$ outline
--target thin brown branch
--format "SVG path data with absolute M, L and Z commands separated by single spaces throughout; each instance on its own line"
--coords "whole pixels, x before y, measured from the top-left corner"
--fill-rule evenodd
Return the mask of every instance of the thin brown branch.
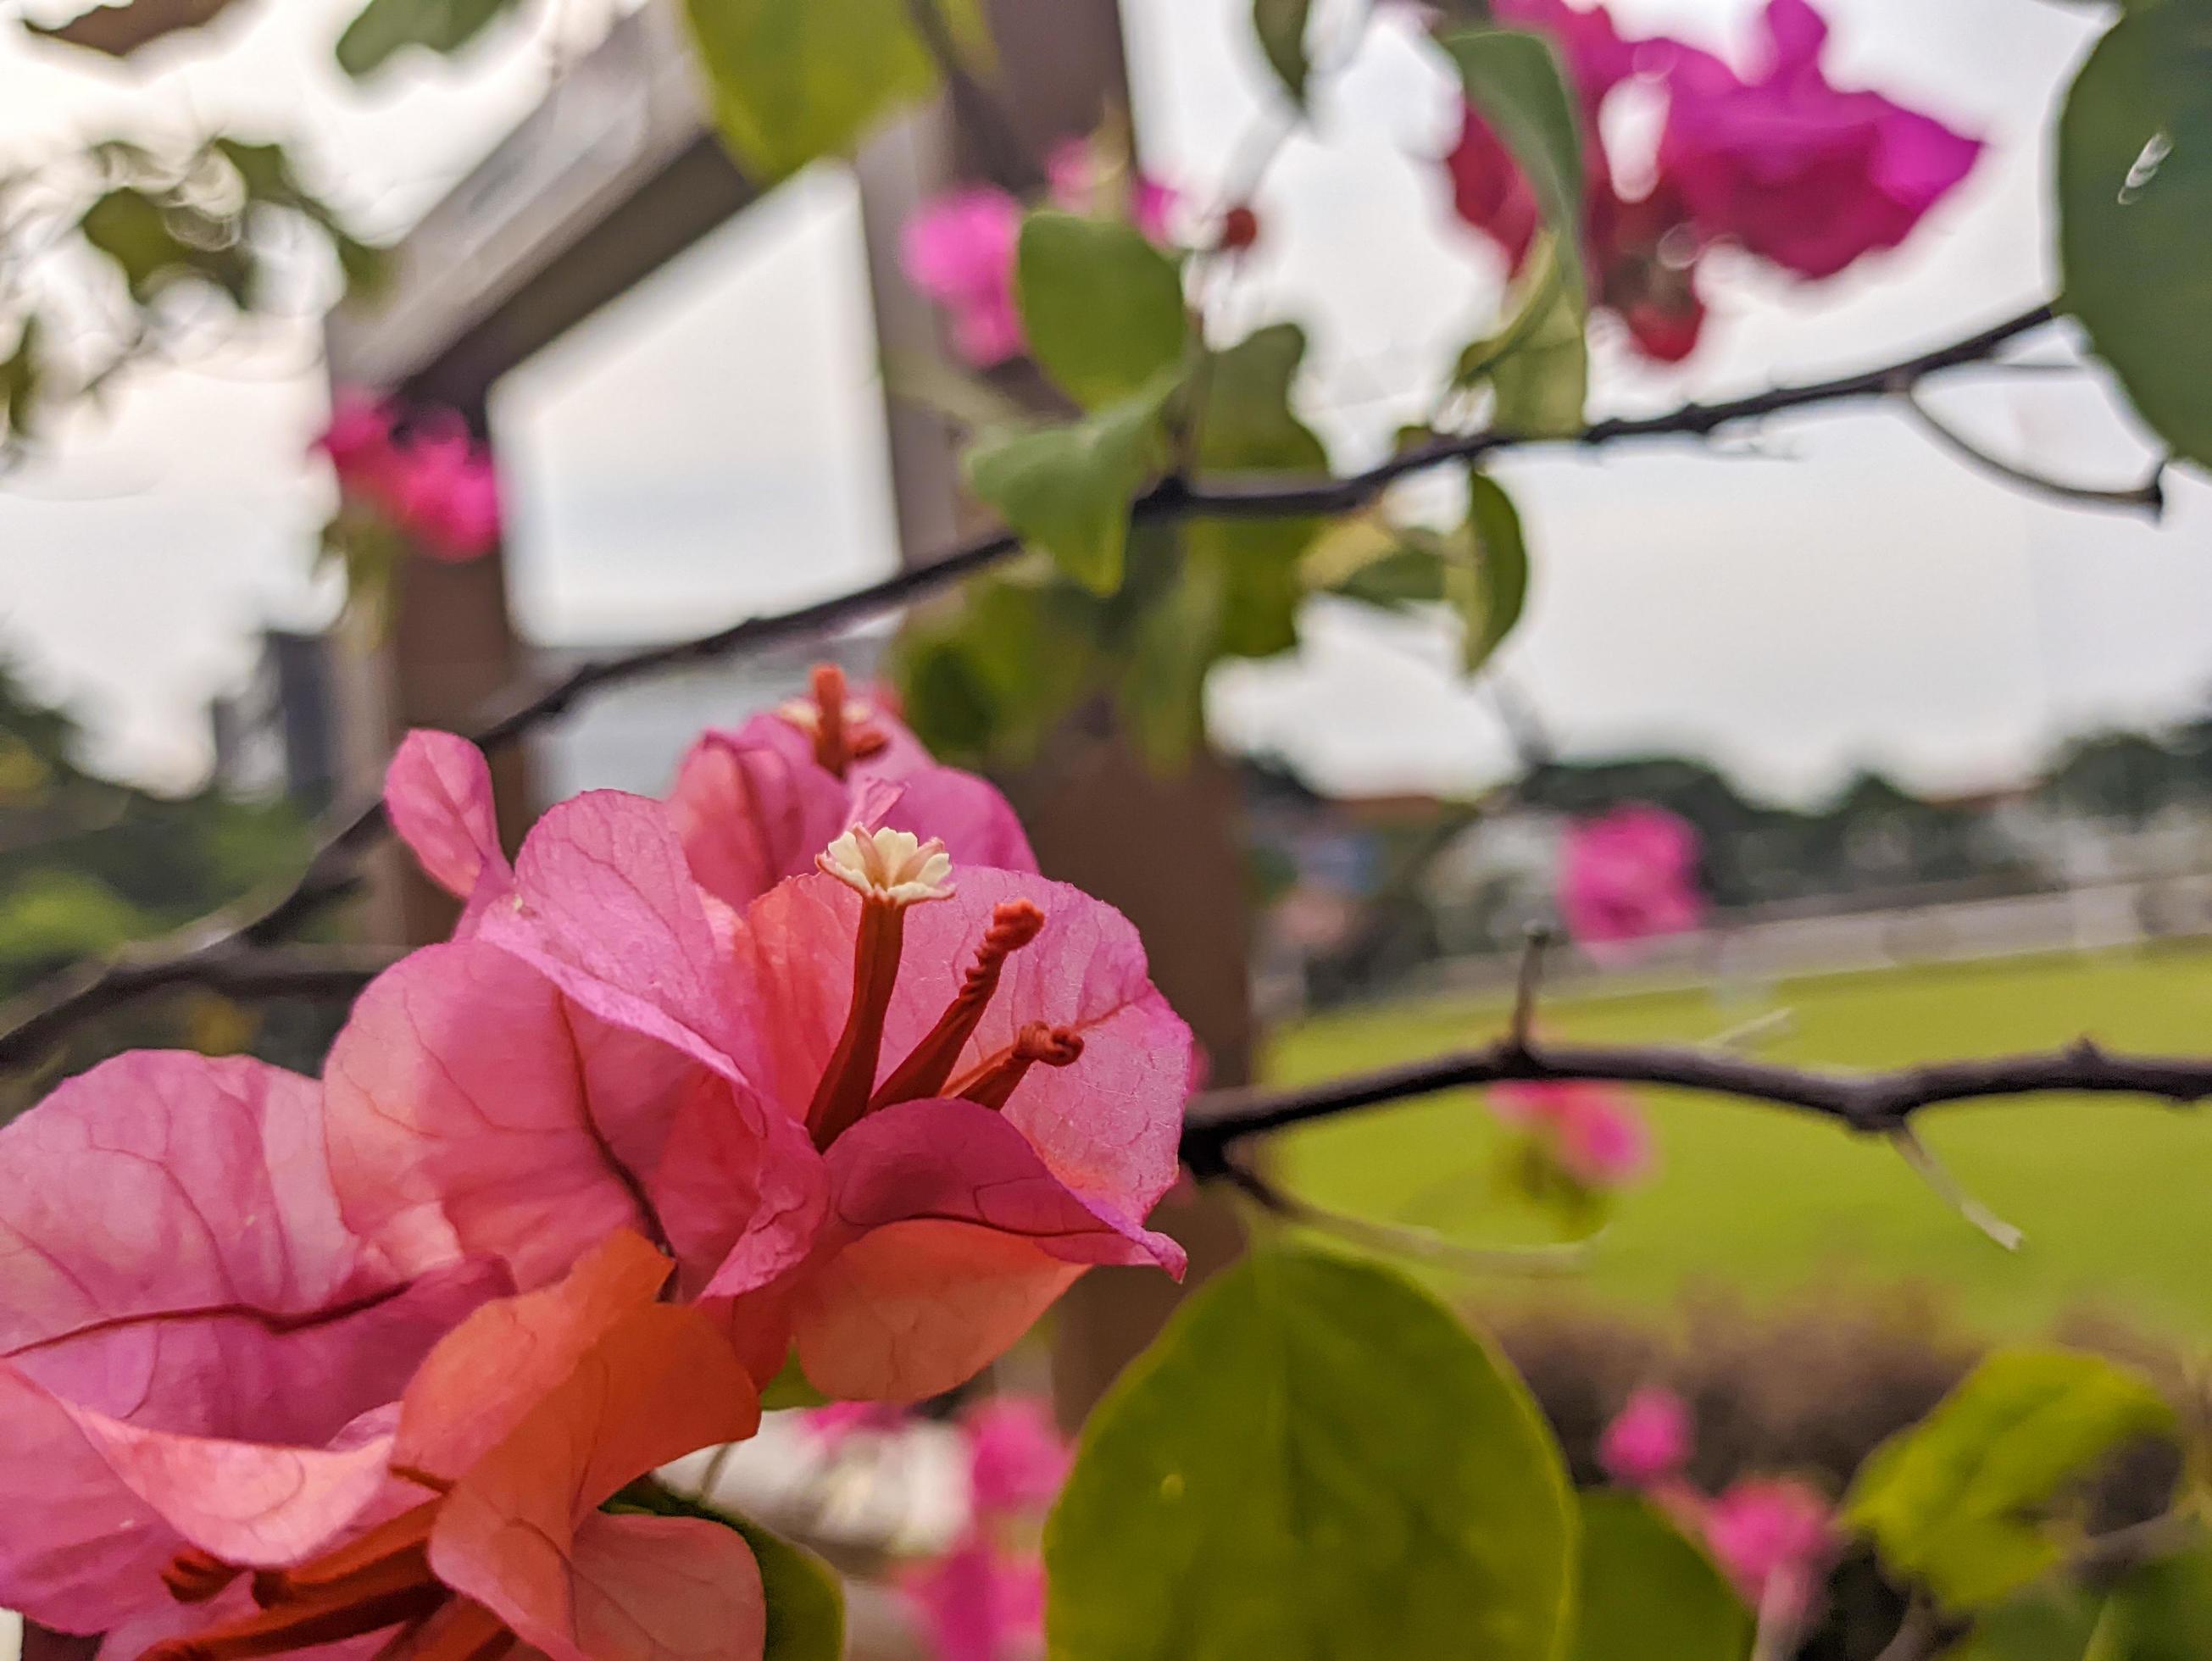
M 1300 1088 L 1210 1092 L 1194 1100 L 1182 1139 L 1183 1160 L 1202 1176 L 1218 1175 L 1232 1148 L 1258 1136 L 1384 1104 L 1505 1081 L 1596 1080 L 1682 1089 L 1793 1108 L 1868 1134 L 1891 1134 L 1925 1109 L 1962 1101 L 2057 1092 L 2138 1095 L 2185 1106 L 2212 1096 L 2212 1056 L 2131 1056 L 2109 1054 L 2087 1040 L 2060 1050 L 1932 1063 L 1885 1071 L 1857 1072 L 1799 1068 L 1702 1048 L 1556 1043 L 1534 1038 L 1517 1043 L 1509 1037 L 1482 1047 Z
M 1296 517 L 1347 513 L 1369 505 L 1399 479 L 1420 472 L 1537 444 L 1567 443 L 1591 448 L 1632 440 L 1706 436 L 1726 425 L 1796 409 L 1887 396 L 1901 382 L 1990 359 L 2006 344 L 2051 320 L 2046 303 L 1946 346 L 1868 371 L 1714 404 L 1691 404 L 1655 417 L 1603 420 L 1576 436 L 1554 441 L 1497 431 L 1437 439 L 1346 478 L 1301 481 L 1264 477 L 1194 484 L 1176 476 L 1161 480 L 1131 502 L 1132 521 Z M 219 972 L 242 948 L 270 946 L 352 889 L 357 855 L 386 830 L 381 802 L 374 797 L 340 806 L 325 821 L 311 859 L 295 880 L 110 961 L 68 970 L 0 1012 L 0 1067 L 21 1066 L 76 1024 L 158 989 Z M 875 583 L 787 611 L 750 618 L 702 636 L 584 662 L 550 684 L 514 692 L 465 734 L 486 749 L 498 748 L 556 717 L 590 693 L 687 665 L 714 660 L 793 640 L 821 636 L 896 610 L 1013 558 L 1024 545 L 1014 532 L 999 530 Z
M 2144 482 L 2132 487 L 2094 487 L 2057 479 L 2019 465 L 1988 452 L 1936 414 L 1909 382 L 1899 387 L 1899 398 L 1922 429 L 1942 449 L 2018 489 L 2075 506 L 2145 511 L 2154 520 L 2162 515 L 2165 505 L 2163 482 L 2166 462 L 2156 463 Z
M 992 181 L 1016 193 L 1027 195 L 1046 186 L 1048 175 L 1022 137 L 1010 111 L 993 88 L 985 85 L 969 67 L 937 0 L 907 0 L 907 10 L 915 32 L 938 68 L 946 88 L 957 130 L 967 140 Z

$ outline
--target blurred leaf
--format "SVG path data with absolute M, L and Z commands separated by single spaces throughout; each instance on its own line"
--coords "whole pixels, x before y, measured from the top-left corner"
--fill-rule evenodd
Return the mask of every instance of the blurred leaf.
M 967 373 L 929 352 L 885 351 L 879 365 L 886 396 L 931 412 L 973 434 L 1016 425 L 1026 418 L 1028 413 L 1018 402 L 982 378 Z
M 1304 107 L 1310 66 L 1304 44 L 1311 0 L 1253 0 L 1253 24 L 1265 58 L 1296 105 Z
M 2063 307 L 2081 320 L 2097 352 L 2111 364 L 2142 417 L 2178 453 L 2209 466 L 2212 461 L 2212 261 L 2207 256 L 2207 226 L 2212 224 L 2212 6 L 2196 0 L 2133 9 L 2107 32 L 2075 77 L 2057 128 L 2057 188 Z
M 1469 473 L 1468 561 L 1447 568 L 1447 589 L 1464 627 L 1463 667 L 1471 675 L 1483 666 L 1511 631 L 1524 610 L 1528 584 L 1528 555 L 1517 510 L 1501 486 L 1482 472 Z
M 2212 1550 L 2201 1542 L 2187 1551 L 2132 1567 L 2113 1585 L 2105 1601 L 2083 1661 L 2203 1661 L 2212 1653 Z
M 2084 1661 L 2103 1609 L 2103 1598 L 2069 1584 L 2045 1582 L 1979 1615 L 1969 1636 L 1956 1648 L 1944 1652 L 1944 1661 Z
M 1579 250 L 1582 234 L 1583 172 L 1579 102 L 1570 90 L 1556 52 L 1540 35 L 1489 27 L 1446 34 L 1440 42 L 1457 68 L 1468 99 L 1511 152 L 1530 182 L 1547 223 L 1565 247 Z M 1566 287 L 1578 292 L 1582 284 L 1579 257 L 1561 259 Z
M 1188 325 L 1176 265 L 1130 225 L 1047 210 L 1030 214 L 1021 229 L 1017 263 L 1017 296 L 1032 356 L 1058 385 L 1085 407 L 1093 409 L 1134 396 L 1183 364 Z
M 23 27 L 35 35 L 118 58 L 127 57 L 148 45 L 177 33 L 204 27 L 224 10 L 232 0 L 128 0 L 123 4 L 95 5 L 66 23 L 52 27 L 26 19 Z
M 1886 1442 L 1861 1468 L 1844 1509 L 1849 1522 L 1871 1535 L 1887 1565 L 1923 1583 L 1948 1608 L 1970 1611 L 1998 1601 L 2056 1566 L 2060 1548 L 2040 1524 L 2042 1512 L 2059 1490 L 2126 1441 L 2172 1430 L 2173 1412 L 2146 1379 L 2099 1357 L 2069 1350 L 2021 1350 L 1996 1354 L 1984 1362 L 1923 1421 Z
M 112 189 L 94 201 L 82 216 L 78 228 L 89 244 L 117 263 L 134 301 L 143 305 L 178 282 L 198 281 L 220 290 L 242 308 L 251 303 L 258 271 L 250 251 L 238 240 L 232 227 L 195 208 L 160 201 L 134 186 Z
M 1194 460 L 1201 473 L 1284 473 L 1316 478 L 1328 473 L 1328 455 L 1320 439 L 1291 411 L 1291 389 L 1307 345 L 1303 330 L 1288 323 L 1267 326 L 1212 356 L 1193 386 L 1203 391 Z M 1304 591 L 1297 562 L 1324 522 L 1312 518 L 1232 520 L 1199 518 L 1184 528 L 1185 553 L 1195 563 L 1219 568 L 1216 583 L 1221 625 L 1219 649 L 1233 655 L 1261 658 L 1291 648 L 1297 642 L 1296 609 Z
M 1139 611 L 1116 698 L 1124 727 L 1143 759 L 1157 774 L 1168 775 L 1184 768 L 1204 737 L 1203 689 L 1224 630 L 1228 578 L 1220 566 L 1185 557 L 1176 561 L 1172 545 L 1178 526 L 1145 526 L 1138 534 L 1165 540 L 1168 561 L 1174 569 L 1164 593 L 1149 599 Z
M 1468 346 L 1455 368 L 1454 384 L 1465 387 L 1487 381 L 1494 392 L 1491 425 L 1498 430 L 1534 437 L 1569 436 L 1582 431 L 1588 379 L 1586 322 L 1579 289 L 1565 279 L 1557 255 L 1558 241 L 1547 234 L 1531 264 L 1520 302 L 1504 329 Z
M 658 1479 L 648 1477 L 623 1488 L 610 1506 L 613 1510 L 711 1522 L 731 1529 L 743 1536 L 760 1569 L 767 1612 L 767 1628 L 761 1661 L 840 1661 L 844 1644 L 844 1603 L 842 1580 L 820 1558 L 738 1512 L 678 1494 Z
M 1062 581 L 1026 582 L 1010 576 L 970 583 L 957 605 L 919 613 L 902 636 L 895 659 L 899 685 L 909 721 L 934 753 L 975 764 L 1026 762 L 1034 757 L 1045 735 L 1083 694 L 1097 666 L 1097 601 L 1085 592 Z
M 393 55 L 412 46 L 448 56 L 468 45 L 501 15 L 517 8 L 520 0 L 369 0 L 340 35 L 335 49 L 337 64 L 349 76 L 360 79 L 378 71 Z
M 0 894 L 0 964 L 10 968 L 70 962 L 103 955 L 133 940 L 158 932 L 160 922 L 93 876 L 68 869 L 31 872 Z
M 975 496 L 998 511 L 1015 531 L 1050 555 L 1065 573 L 1096 593 L 1112 593 L 1121 582 L 1132 501 L 1158 467 L 1163 445 L 1162 410 L 1176 383 L 1167 380 L 1069 424 L 983 438 L 963 455 L 967 481 Z
M 1045 1538 L 1053 1661 L 1117 1661 L 1171 1654 L 1182 1661 L 1252 1661 L 1252 1658 L 1389 1657 L 1391 1661 L 1548 1661 L 1560 1652 L 1570 1613 L 1575 1520 L 1558 1450 L 1522 1382 L 1443 1307 L 1388 1269 L 1308 1252 L 1261 1248 L 1198 1291 L 1094 1413 Z
M 41 324 L 35 313 L 25 318 L 11 355 L 0 362 L 0 416 L 5 416 L 4 436 L 19 440 L 29 433 L 42 381 L 42 365 L 40 355 Z
M 1447 559 L 1437 546 L 1394 538 L 1386 552 L 1331 585 L 1329 592 L 1383 609 L 1399 610 L 1412 604 L 1439 602 L 1445 598 Z
M 756 185 L 775 184 L 822 156 L 849 153 L 878 122 L 900 108 L 927 100 L 939 88 L 939 70 L 911 22 L 908 0 L 685 0 L 684 11 L 712 89 L 714 110 L 723 137 Z M 942 8 L 948 27 L 964 46 L 988 45 L 977 0 L 951 0 Z
M 1750 1651 L 1753 1626 L 1748 1611 L 1704 1551 L 1644 1500 L 1619 1491 L 1598 1490 L 1580 1494 L 1581 1549 L 1573 1661 L 1741 1661 Z

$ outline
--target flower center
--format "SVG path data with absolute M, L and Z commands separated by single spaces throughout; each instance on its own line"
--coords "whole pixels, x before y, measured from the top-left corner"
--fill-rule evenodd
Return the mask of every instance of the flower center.
M 1025 898 L 999 904 L 960 984 L 935 1024 L 877 1086 L 885 1021 L 901 964 L 907 908 L 952 896 L 951 861 L 937 840 L 923 843 L 908 832 L 854 826 L 817 858 L 817 868 L 856 890 L 863 900 L 855 946 L 853 997 L 848 1017 L 808 1108 L 806 1122 L 816 1147 L 824 1149 L 867 1114 L 896 1103 L 957 1095 L 1000 1109 L 1032 1065 L 1068 1066 L 1081 1055 L 1082 1039 L 1071 1030 L 1035 1021 L 1022 1028 L 1014 1044 L 953 1084 L 953 1071 L 998 991 L 1008 958 L 1036 940 L 1047 922 L 1044 911 Z
M 405 1628 L 384 1652 L 416 1661 L 496 1661 L 519 1641 L 490 1611 L 452 1592 L 439 1582 L 428 1566 L 428 1540 L 441 1500 L 432 1500 L 398 1516 L 319 1557 L 286 1569 L 257 1572 L 252 1579 L 256 1611 L 152 1646 L 140 1661 L 246 1661 L 362 1636 L 397 1626 Z M 179 1555 L 163 1572 L 163 1580 L 180 1603 L 203 1602 L 223 1590 L 244 1571 L 190 1548 Z
M 842 779 L 853 762 L 879 753 L 889 741 L 882 730 L 872 724 L 873 705 L 849 697 L 844 672 L 836 664 L 817 664 L 811 672 L 811 697 L 789 701 L 780 707 L 777 715 L 811 737 L 817 763 Z

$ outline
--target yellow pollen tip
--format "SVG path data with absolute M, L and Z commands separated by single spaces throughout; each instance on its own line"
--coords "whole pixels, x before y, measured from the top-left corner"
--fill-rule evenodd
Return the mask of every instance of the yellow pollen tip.
M 866 897 L 901 907 L 951 897 L 956 890 L 951 881 L 952 863 L 940 839 L 921 840 L 909 832 L 885 828 L 872 831 L 856 824 L 831 843 L 816 860 L 817 868 Z

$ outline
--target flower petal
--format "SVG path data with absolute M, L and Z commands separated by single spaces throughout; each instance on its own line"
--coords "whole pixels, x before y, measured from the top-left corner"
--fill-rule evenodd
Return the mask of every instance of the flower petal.
M 1083 1266 L 1051 1256 L 1029 1240 L 963 1223 L 913 1221 L 895 1223 L 870 1232 L 813 1272 L 805 1287 L 793 1323 L 797 1351 L 807 1378 L 827 1395 L 840 1398 L 919 1401 L 952 1389 L 1006 1352 L 1083 1271 Z
M 487 873 L 503 882 L 509 871 L 498 837 L 490 770 L 481 749 L 454 733 L 419 728 L 406 734 L 387 770 L 384 795 L 386 811 L 394 831 L 415 854 L 425 873 L 454 897 L 469 900 Z
M 586 1354 L 629 1315 L 652 1305 L 673 1266 L 642 1237 L 624 1229 L 613 1234 L 552 1287 L 485 1305 L 438 1343 L 407 1387 L 392 1463 L 449 1482 L 459 1476 L 510 1433 L 535 1403 L 568 1378 Z
M 434 1339 L 479 1302 L 509 1288 L 503 1269 L 450 1259 L 414 1278 L 396 1271 L 343 1222 L 331 1181 L 313 1084 L 252 1060 L 137 1051 L 76 1078 L 0 1134 L 0 1356 L 49 1390 L 121 1421 L 179 1433 L 319 1445 L 363 1410 L 393 1398 Z
M 485 936 L 532 964 L 577 1002 L 602 1019 L 659 1039 L 714 1069 L 728 1073 L 734 1038 L 726 965 L 720 943 L 666 808 L 647 799 L 611 790 L 580 794 L 548 812 L 526 839 L 517 863 L 514 903 L 492 908 L 485 918 Z
M 628 1628 L 620 1618 L 678 1591 L 640 1564 L 642 1543 L 669 1550 L 671 1563 L 705 1574 L 732 1610 L 757 1605 L 758 1576 L 744 1577 L 727 1554 L 704 1562 L 697 1548 L 676 1545 L 665 1530 L 631 1531 L 629 1540 L 613 1542 L 593 1517 L 599 1505 L 628 1482 L 688 1451 L 750 1436 L 758 1426 L 758 1396 L 734 1354 L 696 1311 L 655 1305 L 618 1321 L 447 1495 L 430 1546 L 432 1568 L 445 1584 L 493 1609 L 527 1643 L 556 1658 L 589 1657 L 591 1661 L 687 1652 L 659 1646 L 689 1642 L 697 1607 L 686 1595 L 667 1631 Z
M 666 807 L 698 885 L 731 906 L 741 908 L 782 879 L 810 868 L 814 856 L 848 826 L 849 792 L 844 783 L 806 756 L 795 759 L 781 746 L 742 742 L 738 735 L 708 733 L 685 755 Z

